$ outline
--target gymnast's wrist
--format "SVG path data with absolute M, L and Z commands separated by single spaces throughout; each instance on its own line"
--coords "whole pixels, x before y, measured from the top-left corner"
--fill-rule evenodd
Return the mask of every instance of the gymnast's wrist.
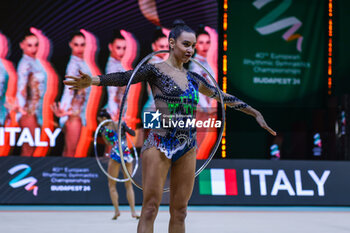
M 93 85 L 98 86 L 100 83 L 100 77 L 98 76 L 95 76 L 91 77 L 91 85 Z
M 251 115 L 256 118 L 263 116 L 262 115 L 259 111 L 251 107 L 250 106 L 252 114 Z

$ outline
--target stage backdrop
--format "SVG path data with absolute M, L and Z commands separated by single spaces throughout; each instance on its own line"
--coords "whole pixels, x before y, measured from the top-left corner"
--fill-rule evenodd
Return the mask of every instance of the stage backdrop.
M 306 2 L 301 0 L 273 0 L 245 1 L 228 1 L 228 15 L 227 84 L 227 92 L 232 93 L 252 106 L 262 112 L 268 124 L 279 133 L 277 137 L 272 137 L 257 125 L 254 119 L 227 108 L 227 118 L 232 120 L 227 122 L 227 139 L 232 142 L 227 147 L 227 154 L 234 158 L 270 158 L 270 146 L 278 144 L 282 158 L 312 159 L 313 139 L 315 133 L 324 130 L 323 123 L 316 118 L 321 115 L 315 112 L 315 108 L 321 108 L 325 104 L 327 81 L 325 66 L 326 60 L 325 47 L 327 28 L 326 1 L 311 0 Z M 322 141 L 326 138 L 321 135 Z
M 319 94 L 325 85 L 324 72 L 324 47 L 326 27 L 324 20 L 326 1 L 312 0 L 307 2 L 300 0 L 286 0 L 280 1 L 258 0 L 256 1 L 230 1 L 228 15 L 228 90 L 233 90 L 254 103 L 265 106 L 287 105 L 296 106 L 314 106 L 320 103 Z

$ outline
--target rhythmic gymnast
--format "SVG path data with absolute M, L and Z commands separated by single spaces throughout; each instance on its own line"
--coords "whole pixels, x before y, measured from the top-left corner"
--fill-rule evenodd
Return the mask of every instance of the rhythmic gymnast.
M 118 177 L 121 165 L 121 158 L 120 158 L 117 140 L 117 135 L 115 131 L 115 126 L 111 125 L 105 125 L 101 127 L 100 131 L 105 142 L 107 146 L 105 151 L 108 153 L 110 158 L 108 164 L 108 174 L 113 177 Z M 131 156 L 131 152 L 127 145 L 126 133 L 130 134 L 131 136 L 135 136 L 135 131 L 128 127 L 124 121 L 122 124 L 122 130 L 123 150 L 124 160 L 129 173 L 132 173 L 133 167 L 133 157 Z M 116 181 L 112 179 L 108 178 L 108 183 L 109 191 L 112 202 L 115 212 L 112 220 L 116 220 L 120 215 L 118 199 L 118 192 L 116 186 Z M 132 218 L 140 219 L 138 215 L 135 210 L 135 196 L 132 184 L 130 180 L 125 182 L 125 186 L 127 197 L 128 202 L 131 210 L 131 214 Z M 106 109 L 102 109 L 99 113 L 97 119 L 99 123 L 112 118 L 109 114 Z M 114 145 L 114 148 L 112 148 L 108 145 Z M 124 172 L 124 178 L 126 175 Z
M 169 232 L 174 233 L 185 232 L 185 221 L 188 202 L 192 193 L 195 176 L 196 154 L 196 127 L 190 128 L 168 128 L 152 129 L 142 148 L 142 172 L 143 202 L 140 220 L 138 226 L 138 233 L 148 233 L 153 232 L 154 223 L 162 197 L 163 189 L 167 174 L 170 168 L 170 213 Z M 186 70 L 182 65 L 189 61 L 194 52 L 196 41 L 196 33 L 181 20 L 176 20 L 168 38 L 170 50 L 168 59 L 160 63 L 143 65 L 135 75 L 133 82 L 147 81 L 151 86 L 157 108 L 163 116 L 172 114 L 176 116 L 182 114 L 194 120 L 199 92 L 219 101 L 218 90 L 198 74 Z M 65 84 L 71 86 L 70 89 L 79 89 L 86 88 L 92 85 L 105 86 L 126 86 L 133 71 L 127 71 L 91 77 L 81 72 L 79 77 L 71 76 L 66 76 Z M 234 96 L 224 93 L 220 90 L 226 105 L 254 117 L 260 126 L 272 134 L 277 135 L 266 123 L 261 113 Z M 185 136 L 186 140 L 182 140 Z

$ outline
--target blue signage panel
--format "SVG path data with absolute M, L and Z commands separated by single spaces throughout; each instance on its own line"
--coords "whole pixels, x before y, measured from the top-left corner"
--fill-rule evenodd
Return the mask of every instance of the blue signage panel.
M 191 204 L 234 205 L 350 205 L 350 184 L 347 180 L 350 175 L 350 162 L 316 161 L 298 161 L 254 160 L 215 160 L 210 164 L 210 168 L 205 169 L 196 180 L 192 197 L 190 201 Z
M 316 161 L 241 160 L 212 160 L 209 165 L 196 179 L 192 196 L 189 204 L 196 205 L 322 205 L 350 205 L 350 184 L 347 179 L 350 175 L 350 162 Z M 0 158 L 0 204 L 111 204 L 106 176 L 101 172 L 94 158 L 65 158 L 51 157 L 39 158 L 10 156 Z M 117 186 L 120 204 L 127 204 L 124 186 L 121 182 Z M 135 187 L 135 204 L 142 204 L 142 192 Z M 168 192 L 163 199 L 162 204 L 168 204 Z M 197 167 L 201 166 L 202 161 L 197 161 Z

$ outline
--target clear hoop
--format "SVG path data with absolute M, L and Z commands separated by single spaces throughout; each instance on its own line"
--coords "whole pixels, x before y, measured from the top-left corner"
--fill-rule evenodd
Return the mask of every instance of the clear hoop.
M 118 124 L 118 137 L 119 151 L 122 151 L 121 136 L 121 121 L 122 119 L 124 106 L 126 102 L 128 93 L 134 77 L 135 75 L 142 65 L 155 55 L 162 53 L 169 53 L 169 50 L 160 50 L 162 51 L 157 51 L 150 54 L 143 58 L 135 68 L 129 80 L 125 90 L 120 109 Z M 225 123 L 225 110 L 223 98 L 220 88 L 214 78 L 206 68 L 199 62 L 192 58 L 190 60 L 195 63 L 205 71 L 210 79 L 217 89 L 221 104 L 222 122 Z M 202 172 L 212 159 L 216 152 L 221 142 L 224 130 L 224 126 L 220 127 L 220 132 L 218 138 L 210 155 L 200 168 L 194 173 L 196 177 Z M 132 174 L 129 173 L 126 167 L 124 160 L 123 153 L 120 153 L 121 161 L 122 166 L 127 176 L 134 185 L 139 189 L 143 190 L 142 185 L 138 184 L 132 177 Z M 170 188 L 164 188 L 163 191 L 166 192 L 170 191 Z
M 109 178 L 115 181 L 120 182 L 125 182 L 130 180 L 130 177 L 134 177 L 135 174 L 138 169 L 139 162 L 137 150 L 132 141 L 131 141 L 133 148 L 135 160 L 135 166 L 131 175 L 128 173 L 126 173 L 128 177 L 129 178 L 121 179 L 117 178 L 110 175 L 103 166 L 100 161 L 101 157 L 98 156 L 97 142 L 98 134 L 99 133 L 101 128 L 106 124 L 108 124 L 112 123 L 115 132 L 117 132 L 115 125 L 113 120 L 108 119 L 103 121 L 98 125 L 98 126 L 95 132 L 94 139 L 94 147 L 95 157 L 98 165 L 104 174 Z M 123 153 L 120 153 L 121 149 L 120 151 L 118 146 L 118 151 L 120 155 L 122 161 L 124 162 L 124 160 Z M 121 140 L 121 136 L 120 138 L 118 134 L 118 140 Z M 116 145 L 113 145 L 112 151 L 113 150 Z M 110 159 L 111 158 L 107 155 L 108 156 L 104 155 Z M 127 168 L 126 171 L 128 172 Z

